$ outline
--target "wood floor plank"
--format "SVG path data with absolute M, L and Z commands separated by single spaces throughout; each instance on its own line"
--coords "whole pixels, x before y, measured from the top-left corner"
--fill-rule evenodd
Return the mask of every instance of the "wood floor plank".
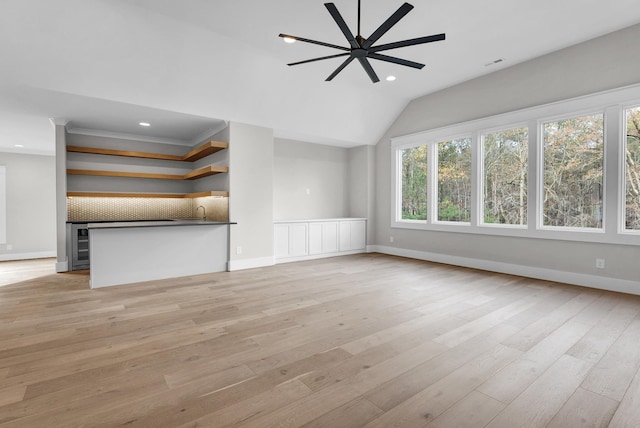
M 483 427 L 489 423 L 492 419 L 506 407 L 506 405 L 477 391 L 473 391 L 442 414 L 426 425 L 427 428 L 472 428 Z
M 547 428 L 563 428 L 567 427 L 578 428 L 606 428 L 610 421 L 619 404 L 617 401 L 605 397 L 580 388 L 578 388 L 547 426 Z
M 343 363 L 325 370 L 315 370 L 302 377 L 301 381 L 314 391 L 338 382 L 342 382 L 354 385 L 365 391 L 381 384 L 441 354 L 447 350 L 446 346 L 427 340 L 415 346 L 396 353 L 394 348 L 385 347 L 381 352 L 371 352 L 346 359 Z
M 625 394 L 611 421 L 609 427 L 614 428 L 628 428 L 637 427 L 640 422 L 640 369 L 636 374 L 631 384 Z
M 338 428 L 353 428 L 362 426 L 382 413 L 383 411 L 364 398 L 360 397 L 345 404 L 303 425 L 304 428 L 323 428 L 327 427 Z
M 591 364 L 564 354 L 558 361 L 543 374 L 528 388 L 505 408 L 492 422 L 488 424 L 486 428 L 539 427 L 546 427 L 556 414 L 574 393 L 592 366 Z
M 568 322 L 548 336 L 514 362 L 506 367 L 479 387 L 479 391 L 504 403 L 509 403 L 519 395 L 561 357 L 566 351 L 589 331 L 589 327 L 579 322 Z
M 21 282 L 48 275 L 55 273 L 55 258 L 48 258 L 44 259 L 26 260 L 8 262 L 4 261 L 0 262 L 0 286 Z
M 244 370 L 237 375 L 235 369 L 196 380 L 183 386 L 153 395 L 143 396 L 132 407 L 131 403 L 119 405 L 116 410 L 97 414 L 97 418 L 103 422 L 101 426 L 108 427 L 124 424 L 137 427 L 177 426 L 205 416 L 241 402 L 246 401 L 302 376 L 318 366 L 335 364 L 343 360 L 347 355 L 343 350 L 335 349 L 304 359 L 283 367 L 247 378 Z M 283 407 L 300 398 L 298 396 L 279 407 Z
M 390 380 L 365 392 L 365 396 L 376 405 L 385 411 L 393 408 L 471 361 L 475 358 L 499 345 L 499 343 L 516 332 L 517 328 L 506 326 L 499 326 L 464 343 L 455 348 L 451 348 L 437 356 L 409 370 L 399 372 Z
M 631 301 L 623 301 L 614 306 L 605 318 L 567 352 L 568 354 L 592 363 L 596 363 L 603 357 L 605 353 L 618 338 L 631 322 L 638 314 L 640 307 L 635 299 Z
M 522 299 L 501 308 L 442 335 L 434 340 L 439 343 L 442 343 L 449 347 L 454 347 L 485 331 L 490 329 L 521 312 L 527 309 L 535 304 L 535 299 Z
M 523 331 L 503 343 L 506 345 L 523 351 L 527 351 L 530 349 L 556 329 L 575 316 L 596 300 L 601 295 L 592 291 L 585 291 L 556 309 L 540 318 L 532 324 L 523 329 Z
M 18 385 L 19 386 L 7 387 L 9 388 L 0 389 L 0 407 L 15 403 L 21 401 L 24 397 L 27 387 Z
M 200 275 L 92 290 L 88 288 L 88 271 L 40 275 L 35 268 L 30 278 L 0 287 L 0 427 L 139 427 L 298 426 L 316 427 L 401 426 L 457 427 L 474 426 L 604 426 L 619 402 L 610 426 L 632 426 L 638 419 L 640 349 L 640 297 L 373 253 L 322 259 L 240 271 Z M 0 272 L 11 267 L 0 262 Z
M 180 428 L 215 427 L 238 426 L 242 423 L 249 422 L 291 402 L 310 394 L 311 392 L 307 387 L 296 379 L 292 379 L 276 386 L 274 388 L 250 398 L 236 403 L 217 411 L 187 422 L 178 427 Z
M 522 352 L 502 345 L 498 345 L 489 351 L 480 355 L 468 363 L 396 406 L 366 425 L 368 428 L 405 427 L 416 427 L 423 426 L 432 421 L 450 407 L 470 393 L 486 379 L 510 362 L 520 356 Z
M 596 365 L 584 382 L 582 386 L 585 389 L 600 394 L 618 401 L 622 400 L 627 389 L 637 371 L 640 364 L 640 323 L 640 319 L 635 319 L 625 330 L 618 339 L 611 346 L 604 356 Z

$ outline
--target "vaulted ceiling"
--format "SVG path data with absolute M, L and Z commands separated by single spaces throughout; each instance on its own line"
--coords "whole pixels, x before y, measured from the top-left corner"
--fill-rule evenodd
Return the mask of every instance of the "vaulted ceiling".
M 381 39 L 381 43 L 446 32 L 445 41 L 386 52 L 428 65 L 421 71 L 378 61 L 371 61 L 382 81 L 373 85 L 359 65 L 353 63 L 331 82 L 323 81 L 343 60 L 339 58 L 291 67 L 286 63 L 338 53 L 329 48 L 301 43 L 285 44 L 277 35 L 282 32 L 347 47 L 344 37 L 320 0 L 2 0 L 0 8 L 0 151 L 23 151 L 33 153 L 53 153 L 53 133 L 48 117 L 70 120 L 69 126 L 132 134 L 142 133 L 187 144 L 202 131 L 219 126 L 221 121 L 230 120 L 273 128 L 276 136 L 347 147 L 375 143 L 411 99 L 640 22 L 637 0 L 613 0 L 606 2 L 591 0 L 494 0 L 482 2 L 474 0 L 435 1 L 408 0 L 416 7 Z M 365 38 L 402 4 L 403 0 L 362 0 L 362 34 Z M 356 31 L 357 0 L 333 0 L 352 31 Z M 136 124 L 141 121 L 152 122 L 152 128 L 141 130 Z M 395 82 L 384 81 L 386 75 L 396 75 Z M 501 57 L 505 61 L 486 66 Z

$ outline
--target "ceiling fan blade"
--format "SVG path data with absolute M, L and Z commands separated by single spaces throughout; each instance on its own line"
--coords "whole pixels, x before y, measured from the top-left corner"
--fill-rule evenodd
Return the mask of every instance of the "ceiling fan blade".
M 369 52 L 376 52 L 410 46 L 422 44 L 439 41 L 445 40 L 445 33 L 440 34 L 422 37 L 400 41 L 376 46 L 369 49 Z
M 394 57 L 370 52 L 367 56 L 369 58 L 375 59 L 396 64 L 402 65 L 418 69 L 422 69 L 425 65 L 420 63 L 415 62 L 399 58 Z
M 350 53 L 340 53 L 342 54 L 337 54 L 328 56 L 315 58 L 296 62 L 287 64 L 288 66 L 292 66 L 297 65 L 313 62 L 322 60 L 334 58 L 346 56 L 350 55 Z
M 393 26 L 409 12 L 414 8 L 410 3 L 405 3 L 379 27 L 374 32 L 366 41 L 361 48 L 368 49 Z
M 358 59 L 360 63 L 372 81 L 374 83 L 379 82 L 379 79 L 366 57 L 359 57 Z
M 304 38 L 281 33 L 278 37 L 285 38 L 289 38 L 302 42 L 314 44 L 322 46 L 329 47 L 341 50 L 350 52 L 352 50 L 351 49 L 344 47 L 327 43 L 313 40 Z
M 324 81 L 330 81 L 338 75 L 354 58 L 355 57 L 351 56 L 345 60 L 326 80 Z
M 342 32 L 346 38 L 349 42 L 352 48 L 358 48 L 360 47 L 354 36 L 336 7 L 333 3 L 325 3 L 325 6 Z

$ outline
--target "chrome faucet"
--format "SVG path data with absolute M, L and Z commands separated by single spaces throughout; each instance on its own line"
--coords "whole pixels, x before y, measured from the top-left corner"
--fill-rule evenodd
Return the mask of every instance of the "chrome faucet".
M 196 212 L 196 217 L 197 215 L 198 211 L 201 207 L 203 210 L 203 215 L 202 219 L 205 220 L 206 220 L 206 208 L 203 206 L 201 205 L 197 207 Z

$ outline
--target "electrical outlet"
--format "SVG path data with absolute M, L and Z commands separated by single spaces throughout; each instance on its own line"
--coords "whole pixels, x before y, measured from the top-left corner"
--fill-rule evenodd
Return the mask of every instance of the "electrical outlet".
M 12 250 L 13 248 L 12 244 L 6 244 L 6 250 Z
M 238 255 L 242 254 L 242 248 L 241 246 L 237 246 L 236 249 L 236 254 Z
M 394 237 L 392 236 L 389 237 L 389 242 L 392 243 L 394 242 Z
M 596 268 L 600 269 L 604 269 L 605 267 L 605 259 L 596 259 Z

